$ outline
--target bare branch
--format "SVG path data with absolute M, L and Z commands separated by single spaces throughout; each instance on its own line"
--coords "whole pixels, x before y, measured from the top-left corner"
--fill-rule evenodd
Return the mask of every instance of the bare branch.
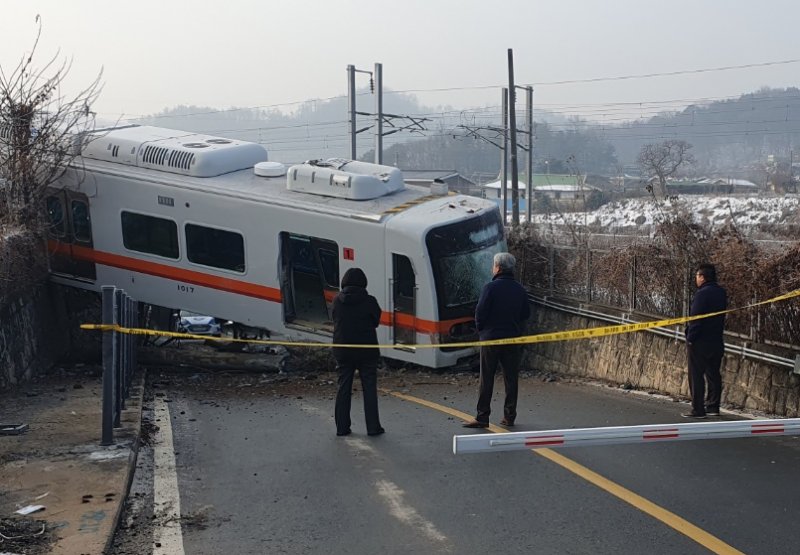
M 41 18 L 37 16 L 37 31 L 32 50 L 9 72 L 0 67 L 0 225 L 23 228 L 37 234 L 44 230 L 44 212 L 42 207 L 47 188 L 52 185 L 74 166 L 78 150 L 74 146 L 95 126 L 94 115 L 91 108 L 102 90 L 101 82 L 102 70 L 93 82 L 71 97 L 62 94 L 62 87 L 72 67 L 72 59 L 60 59 L 60 52 L 50 58 L 40 67 L 36 66 L 36 52 L 42 32 Z

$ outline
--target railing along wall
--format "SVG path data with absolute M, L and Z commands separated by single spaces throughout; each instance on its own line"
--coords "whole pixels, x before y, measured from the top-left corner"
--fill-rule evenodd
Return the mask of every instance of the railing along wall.
M 614 250 L 557 245 L 547 245 L 524 251 L 519 277 L 526 287 L 540 297 L 560 298 L 617 309 L 625 313 L 635 313 L 654 319 L 687 316 L 694 291 L 694 272 L 689 261 L 674 257 L 654 256 L 633 253 L 623 256 Z M 787 341 L 786 326 L 800 317 L 800 304 L 792 301 L 779 305 L 770 305 L 730 314 L 726 321 L 726 330 L 730 336 L 739 338 L 746 342 L 770 345 L 787 349 L 800 350 L 790 336 Z M 748 304 L 758 299 L 749 298 L 739 301 L 739 305 Z M 731 306 L 736 306 L 738 299 L 731 299 Z M 724 285 L 724 275 L 719 281 Z
M 111 330 L 103 331 L 102 349 L 103 367 L 102 445 L 106 446 L 114 444 L 114 428 L 121 428 L 121 414 L 125 408 L 125 400 L 129 397 L 132 378 L 137 367 L 135 341 L 135 336 Z M 121 289 L 111 286 L 102 286 L 102 324 L 133 328 L 138 327 L 138 304 Z

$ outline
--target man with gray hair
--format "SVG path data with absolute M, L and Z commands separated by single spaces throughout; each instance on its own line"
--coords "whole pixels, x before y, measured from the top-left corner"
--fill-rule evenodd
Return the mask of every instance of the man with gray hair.
M 515 258 L 509 252 L 496 253 L 493 260 L 492 280 L 484 286 L 476 308 L 475 319 L 480 341 L 520 337 L 523 332 L 524 321 L 529 318 L 530 312 L 527 294 L 522 285 L 514 279 Z M 517 415 L 518 379 L 518 369 L 522 353 L 522 344 L 507 344 L 503 345 L 482 346 L 480 350 L 480 380 L 476 419 L 462 424 L 468 428 L 488 428 L 494 381 L 498 365 L 502 366 L 505 386 L 504 417 L 500 423 L 505 426 L 513 426 Z

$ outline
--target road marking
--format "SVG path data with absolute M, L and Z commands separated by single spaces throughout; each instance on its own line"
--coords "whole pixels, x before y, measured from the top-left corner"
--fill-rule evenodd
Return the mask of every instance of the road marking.
M 443 543 L 448 542 L 448 538 L 443 534 L 429 521 L 424 518 L 412 507 L 403 501 L 404 491 L 391 481 L 385 480 L 377 480 L 376 485 L 379 494 L 388 504 L 392 515 L 403 523 L 416 529 L 426 536 L 429 539 L 439 543 Z
M 404 501 L 405 492 L 394 483 L 389 480 L 381 478 L 374 483 L 380 497 L 388 506 L 390 514 L 404 524 L 416 530 L 424 536 L 438 544 L 444 544 L 441 549 L 445 552 L 451 552 L 452 548 L 448 538 L 438 530 L 432 522 L 424 518 L 415 508 Z M 359 437 L 348 436 L 343 438 L 348 447 L 367 456 L 376 458 L 380 456 L 378 450 L 369 441 Z M 329 414 L 313 405 L 307 404 L 302 404 L 300 409 L 308 413 L 329 418 Z M 373 467 L 372 472 L 383 475 L 383 469 Z
M 153 532 L 154 545 L 161 544 L 153 549 L 153 555 L 184 555 L 184 549 L 180 518 L 180 499 L 173 441 L 172 427 L 168 404 L 161 397 L 156 397 L 154 410 L 156 418 L 160 422 L 154 444 L 154 507 L 156 527 Z
M 359 438 L 347 437 L 346 436 L 345 440 L 348 445 L 355 450 L 370 454 L 370 455 L 377 456 L 377 452 L 372 445 L 368 444 L 365 440 Z
M 580 477 L 658 520 L 713 552 L 722 555 L 743 555 L 743 553 L 714 536 L 675 514 L 578 463 L 550 449 L 544 448 L 532 449 L 532 452 L 545 458 Z M 385 389 L 380 390 L 401 399 L 428 407 L 464 420 L 473 420 L 472 416 L 452 408 L 409 395 Z M 491 424 L 488 429 L 495 433 L 506 433 L 507 429 Z

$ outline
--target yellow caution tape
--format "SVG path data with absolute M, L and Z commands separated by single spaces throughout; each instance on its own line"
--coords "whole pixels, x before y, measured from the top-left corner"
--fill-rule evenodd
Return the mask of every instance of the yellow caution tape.
M 528 344 L 602 337 L 682 324 L 693 321 L 761 306 L 800 297 L 800 289 L 776 297 L 737 308 L 694 316 L 690 316 L 636 323 L 614 325 L 559 332 L 553 332 L 502 339 L 454 343 L 402 345 L 406 347 L 418 348 L 461 347 L 459 348 L 520 344 Z M 238 342 L 243 343 L 300 347 L 381 348 L 396 348 L 396 344 L 381 344 L 377 345 L 359 344 L 340 344 L 312 342 L 236 339 L 139 328 L 128 328 L 113 324 L 82 324 L 80 328 L 86 330 L 112 331 L 124 334 L 167 337 L 179 339 L 193 339 L 217 341 L 228 343 Z

